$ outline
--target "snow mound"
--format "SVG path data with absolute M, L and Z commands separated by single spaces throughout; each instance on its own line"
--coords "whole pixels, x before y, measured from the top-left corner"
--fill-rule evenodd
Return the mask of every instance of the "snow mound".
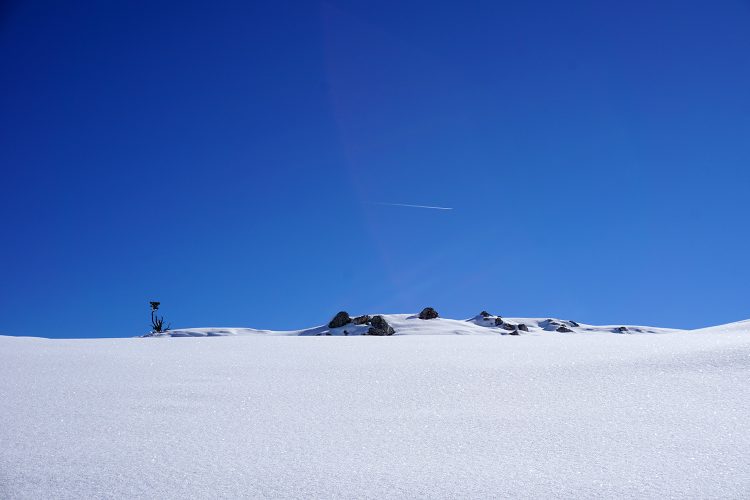
M 703 333 L 746 333 L 750 332 L 750 320 L 745 320 L 736 322 L 710 327 L 693 330 L 690 332 Z

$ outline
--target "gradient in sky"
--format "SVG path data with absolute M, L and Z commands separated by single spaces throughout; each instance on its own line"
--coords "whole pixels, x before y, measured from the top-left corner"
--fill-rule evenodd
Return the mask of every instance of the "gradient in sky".
M 148 331 L 150 300 L 158 300 L 172 326 L 241 326 L 287 329 L 321 324 L 341 308 L 353 313 L 412 312 L 431 304 L 447 317 L 469 317 L 484 309 L 508 316 L 553 316 L 593 323 L 627 323 L 692 328 L 750 317 L 750 231 L 750 2 L 455 1 L 279 2 L 3 2 L 0 17 L 0 334 L 60 337 L 134 336 Z M 431 210 L 386 204 L 440 205 L 454 210 Z

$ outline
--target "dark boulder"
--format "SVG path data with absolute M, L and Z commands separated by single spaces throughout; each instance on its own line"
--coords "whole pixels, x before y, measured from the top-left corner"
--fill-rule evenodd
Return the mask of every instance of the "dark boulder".
M 518 329 L 515 329 L 508 334 L 512 335 L 517 336 L 521 334 L 519 333 Z
M 482 318 L 487 318 L 492 315 L 486 311 L 484 311 L 484 310 L 480 312 L 480 316 L 484 317 Z
M 515 331 L 517 328 L 517 326 L 509 323 L 503 323 L 499 326 L 503 329 L 511 331 Z
M 391 328 L 392 329 L 388 323 L 384 318 L 384 317 L 380 315 L 376 315 L 371 318 L 370 323 L 372 327 L 383 329 L 387 329 Z
M 434 308 L 430 307 L 425 307 L 419 314 L 419 319 L 425 320 L 434 319 L 439 317 L 438 313 Z
M 563 333 L 570 333 L 573 331 L 565 326 L 559 326 L 555 331 Z
M 370 322 L 371 318 L 369 315 L 361 315 L 363 316 L 358 316 L 352 319 L 353 324 L 357 325 L 361 325 L 366 324 Z
M 338 328 L 346 325 L 352 322 L 352 321 L 348 313 L 344 311 L 340 311 L 340 312 L 336 314 L 334 318 L 329 322 L 328 327 L 331 328 Z
M 504 324 L 504 322 L 502 318 L 498 316 L 499 317 L 495 318 L 495 326 L 500 326 Z
M 370 323 L 371 327 L 368 331 L 368 335 L 382 336 L 386 336 L 393 335 L 395 331 L 387 322 L 382 316 L 376 315 L 371 318 Z
M 622 326 L 614 329 L 615 332 L 622 333 L 628 332 L 628 328 L 624 326 Z
M 580 327 L 580 324 L 572 320 L 568 320 L 568 323 L 573 327 Z
M 525 331 L 525 332 L 529 332 L 528 326 L 522 323 L 520 324 L 518 324 L 518 330 Z

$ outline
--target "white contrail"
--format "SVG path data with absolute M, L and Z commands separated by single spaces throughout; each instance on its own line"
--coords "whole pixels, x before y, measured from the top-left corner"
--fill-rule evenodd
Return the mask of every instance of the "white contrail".
M 417 208 L 429 209 L 440 210 L 453 210 L 453 207 L 444 207 L 432 206 L 418 205 L 410 204 L 394 203 L 380 202 L 376 202 L 372 204 L 388 206 L 404 207 Z

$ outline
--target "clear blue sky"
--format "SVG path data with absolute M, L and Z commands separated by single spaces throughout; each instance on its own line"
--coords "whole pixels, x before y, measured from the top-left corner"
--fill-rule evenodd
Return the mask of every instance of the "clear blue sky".
M 59 337 L 134 336 L 148 331 L 149 300 L 159 300 L 172 326 L 246 326 L 283 329 L 323 324 L 336 312 L 413 312 L 429 304 L 448 317 L 468 317 L 484 309 L 510 316 L 555 316 L 589 322 L 694 327 L 750 318 L 750 1 L 532 1 L 280 2 L 3 2 L 0 13 L 0 334 Z M 446 211 L 378 205 L 374 201 L 454 207 Z

